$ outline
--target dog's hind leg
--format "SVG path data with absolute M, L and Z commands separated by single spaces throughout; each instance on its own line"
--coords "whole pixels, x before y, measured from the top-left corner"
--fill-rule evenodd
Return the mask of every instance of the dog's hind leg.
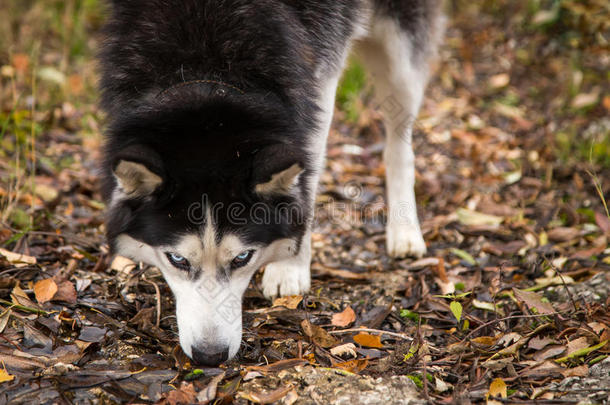
M 420 257 L 426 253 L 426 246 L 419 226 L 414 189 L 415 175 L 415 158 L 412 145 L 412 130 L 422 99 L 428 76 L 428 56 L 433 53 L 430 49 L 434 44 L 432 31 L 429 36 L 411 34 L 402 28 L 397 16 L 386 16 L 379 11 L 373 19 L 369 36 L 358 44 L 356 49 L 357 53 L 369 72 L 375 88 L 377 102 L 383 114 L 387 137 L 384 153 L 388 207 L 386 231 L 386 245 L 388 253 L 393 257 L 415 256 Z M 414 25 L 423 29 L 433 29 L 420 21 L 414 21 Z M 423 39 L 428 39 L 430 44 L 422 43 Z

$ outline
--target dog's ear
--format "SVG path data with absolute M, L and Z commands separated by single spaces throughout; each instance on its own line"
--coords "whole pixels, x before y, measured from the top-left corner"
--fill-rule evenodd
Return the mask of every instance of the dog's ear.
M 126 198 L 139 198 L 152 195 L 163 183 L 163 172 L 161 160 L 157 153 L 147 147 L 140 145 L 132 145 L 118 153 L 112 164 L 112 171 L 117 183 L 119 190 L 123 193 Z
M 302 162 L 296 158 L 296 154 L 288 147 L 284 145 L 274 145 L 264 149 L 257 154 L 254 162 L 255 166 L 255 181 L 254 190 L 258 195 L 266 197 L 296 195 L 296 192 L 300 177 L 304 171 L 304 166 Z

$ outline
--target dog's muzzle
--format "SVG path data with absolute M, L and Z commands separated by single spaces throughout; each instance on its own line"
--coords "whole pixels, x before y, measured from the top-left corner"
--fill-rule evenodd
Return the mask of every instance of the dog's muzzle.
M 195 346 L 195 345 L 191 347 L 192 355 L 192 359 L 196 364 L 209 367 L 213 367 L 218 365 L 228 359 L 229 351 L 229 347 L 214 346 L 206 345 L 201 345 Z

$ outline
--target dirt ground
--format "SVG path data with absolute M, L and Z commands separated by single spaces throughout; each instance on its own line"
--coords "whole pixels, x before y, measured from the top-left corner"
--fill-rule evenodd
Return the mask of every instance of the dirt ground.
M 419 212 L 429 253 L 422 259 L 392 260 L 385 254 L 383 132 L 379 114 L 389 106 L 375 102 L 368 84 L 341 96 L 329 141 L 327 169 L 322 177 L 313 238 L 312 287 L 309 294 L 270 302 L 261 294 L 259 273 L 244 297 L 244 338 L 239 356 L 220 368 L 197 369 L 179 350 L 172 294 L 157 269 L 110 256 L 104 238 L 104 205 L 100 200 L 96 172 L 104 120 L 96 104 L 95 71 L 91 56 L 101 18 L 79 2 L 55 3 L 60 30 L 35 25 L 47 12 L 40 4 L 27 7 L 0 6 L 0 21 L 17 21 L 0 27 L 3 38 L 13 42 L 0 49 L 0 208 L 0 404 L 179 403 L 387 404 L 520 403 L 610 403 L 610 247 L 610 216 L 605 202 L 610 194 L 610 95 L 608 91 L 610 11 L 605 1 L 451 1 L 447 34 L 414 134 Z M 83 31 L 89 39 L 65 47 L 66 38 Z M 27 36 L 47 39 L 27 43 Z M 86 50 L 72 57 L 76 45 Z

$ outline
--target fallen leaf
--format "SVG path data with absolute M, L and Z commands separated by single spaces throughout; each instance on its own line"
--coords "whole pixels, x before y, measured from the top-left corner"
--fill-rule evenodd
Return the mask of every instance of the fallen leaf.
M 503 379 L 499 378 L 496 378 L 491 382 L 490 387 L 488 393 L 488 398 L 489 396 L 493 397 L 500 396 L 503 398 L 507 398 L 507 386 Z
M 52 278 L 50 278 L 37 281 L 34 285 L 34 292 L 36 300 L 41 304 L 52 300 L 54 296 L 58 290 L 58 286 Z
M 357 357 L 356 348 L 356 346 L 352 343 L 347 343 L 330 349 L 330 351 L 333 356 L 337 356 L 339 357 L 349 355 L 353 357 Z
M 490 226 L 497 226 L 501 224 L 504 220 L 504 218 L 498 216 L 486 214 L 467 209 L 459 208 L 456 212 L 458 220 L 461 224 L 468 226 L 481 226 L 485 225 Z
M 537 312 L 543 314 L 551 314 L 555 312 L 553 306 L 548 302 L 541 301 L 543 297 L 539 294 L 535 292 L 530 291 L 526 291 L 515 288 L 513 290 L 515 297 L 518 301 L 523 302 L 531 309 L 536 309 Z
M 503 73 L 492 76 L 489 81 L 490 86 L 495 89 L 498 89 L 506 87 L 509 83 L 510 81 L 510 77 L 507 73 Z
M 589 347 L 589 344 L 586 337 L 581 337 L 568 342 L 567 347 L 567 355 L 569 355 L 579 350 L 585 349 L 585 348 Z
M 570 377 L 584 377 L 588 375 L 589 371 L 589 367 L 585 364 L 585 365 L 578 366 L 573 368 L 569 368 L 563 371 L 561 371 L 561 373 L 565 378 Z
M 76 303 L 77 299 L 77 295 L 76 290 L 72 282 L 68 281 L 69 280 L 65 280 L 57 284 L 58 289 L 53 299 L 55 301 L 64 301 L 70 303 Z
M 548 345 L 555 342 L 553 339 L 547 337 L 541 338 L 537 337 L 533 337 L 533 338 L 529 340 L 528 345 L 529 348 L 536 350 L 540 350 L 547 346 Z
M 136 263 L 129 259 L 125 257 L 117 255 L 113 260 L 110 266 L 110 269 L 123 273 L 129 273 L 132 269 L 136 267 Z
M 288 309 L 296 309 L 300 303 L 303 299 L 304 298 L 300 295 L 293 295 L 289 296 L 281 297 L 276 298 L 273 302 L 273 307 L 284 307 Z
M 251 366 L 247 367 L 248 370 L 259 371 L 265 373 L 274 373 L 291 368 L 309 363 L 306 359 L 294 358 L 292 359 L 286 359 L 273 363 L 263 366 Z
M 36 258 L 31 256 L 26 255 L 12 252 L 2 248 L 0 248 L 0 255 L 4 256 L 9 262 L 19 268 L 25 267 L 36 264 Z
M 12 313 L 10 307 L 0 314 L 0 334 L 2 334 L 7 325 L 10 318 L 11 314 Z
M 11 298 L 13 303 L 19 305 L 26 307 L 36 309 L 40 309 L 34 302 L 30 300 L 28 296 L 17 283 L 11 292 Z
M 495 337 L 487 336 L 480 336 L 482 337 L 477 337 L 472 339 L 472 343 L 473 342 L 479 345 L 487 346 L 491 346 L 495 344 L 497 340 Z
M 604 340 L 598 344 L 593 346 L 578 350 L 574 352 L 567 356 L 554 360 L 558 363 L 562 363 L 572 359 L 585 356 L 592 352 L 600 349 L 605 346 L 608 341 L 609 340 Z
M 477 263 L 475 259 L 467 252 L 463 250 L 455 248 L 451 248 L 450 251 L 455 255 L 459 257 L 466 262 L 472 266 L 475 266 Z
M 0 383 L 7 382 L 14 380 L 14 376 L 9 374 L 5 369 L 0 369 Z
M 30 62 L 29 56 L 26 54 L 20 53 L 16 53 L 12 55 L 12 64 L 17 72 L 22 75 L 26 73 L 29 66 Z
M 356 315 L 352 308 L 348 305 L 342 312 L 333 314 L 331 322 L 333 326 L 342 327 L 346 327 L 355 321 Z
M 196 397 L 198 402 L 202 404 L 208 404 L 216 398 L 217 392 L 217 387 L 220 382 L 225 378 L 226 372 L 222 372 L 222 373 L 214 377 L 207 386 L 203 390 L 198 393 Z
M 565 347 L 561 345 L 551 345 L 542 350 L 536 352 L 533 356 L 534 360 L 538 361 L 542 361 L 550 358 L 558 356 L 562 354 L 566 351 Z
M 368 333 L 361 332 L 352 338 L 354 341 L 362 346 L 376 348 L 383 348 L 383 344 L 381 342 L 380 336 L 368 334 Z
M 183 383 L 183 385 L 178 389 L 169 392 L 163 400 L 158 403 L 162 404 L 173 405 L 190 404 L 196 402 L 196 392 L 192 384 Z
M 318 326 L 313 324 L 307 320 L 303 320 L 301 323 L 301 326 L 306 336 L 310 337 L 314 343 L 324 348 L 329 348 L 334 346 L 339 342 L 335 338 L 322 328 Z
M 277 389 L 268 393 L 262 392 L 239 392 L 238 396 L 247 400 L 253 402 L 257 404 L 270 404 L 276 402 L 280 400 L 290 392 L 294 388 L 290 385 L 288 385 Z
M 364 370 L 368 366 L 369 362 L 367 359 L 360 359 L 356 360 L 352 360 L 338 363 L 334 364 L 334 367 L 347 371 L 351 373 L 357 374 Z
M 565 227 L 557 227 L 552 229 L 547 232 L 548 239 L 554 242 L 565 242 L 577 238 L 581 235 L 581 231 L 575 228 Z
M 571 103 L 571 107 L 575 109 L 582 109 L 591 107 L 595 106 L 598 102 L 599 98 L 599 92 L 593 92 L 591 93 L 582 93 L 575 96 Z
M 595 212 L 595 219 L 596 223 L 604 233 L 610 235 L 610 218 L 606 215 L 599 212 Z

